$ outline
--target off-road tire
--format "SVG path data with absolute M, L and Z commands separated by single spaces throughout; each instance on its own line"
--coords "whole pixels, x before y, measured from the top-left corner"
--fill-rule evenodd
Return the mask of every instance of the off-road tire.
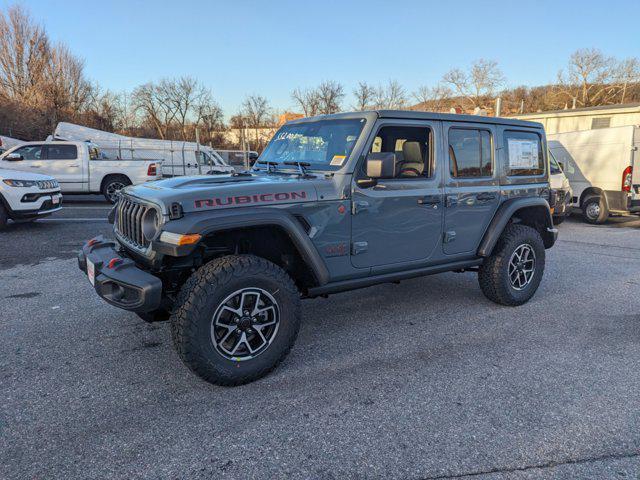
M 538 231 L 531 227 L 519 224 L 511 224 L 505 228 L 492 253 L 484 262 L 479 269 L 478 278 L 481 290 L 488 299 L 499 304 L 509 306 L 516 306 L 526 303 L 535 293 L 543 276 L 545 260 L 545 248 L 541 237 Z M 535 260 L 533 276 L 528 284 L 521 290 L 517 290 L 512 284 L 509 277 L 509 263 L 514 252 L 522 245 L 529 245 L 535 254 Z
M 111 188 L 116 185 L 121 185 L 120 189 L 126 186 L 131 185 L 129 178 L 124 175 L 109 175 L 103 182 L 101 192 L 107 201 L 112 204 L 116 204 L 116 200 L 111 194 Z
M 586 222 L 592 224 L 602 224 L 606 222 L 609 216 L 609 212 L 606 206 L 606 204 L 602 197 L 598 196 L 594 196 L 586 199 L 583 203 L 582 207 L 583 217 Z M 596 216 L 590 214 L 590 207 L 592 204 L 597 205 L 600 213 Z
M 196 375 L 213 384 L 227 386 L 236 386 L 256 380 L 270 373 L 287 355 L 295 342 L 300 326 L 301 313 L 299 292 L 289 275 L 278 266 L 262 258 L 251 255 L 233 255 L 219 258 L 207 263 L 189 277 L 180 291 L 170 320 L 172 336 L 175 348 L 180 358 Z M 242 288 L 260 288 L 270 293 L 276 301 L 279 309 L 279 327 L 271 344 L 261 353 L 253 358 L 242 361 L 228 359 L 218 352 L 211 338 L 211 325 L 214 314 L 225 298 Z
M 6 228 L 8 220 L 8 215 L 6 210 L 3 204 L 0 201 L 0 230 L 2 230 Z

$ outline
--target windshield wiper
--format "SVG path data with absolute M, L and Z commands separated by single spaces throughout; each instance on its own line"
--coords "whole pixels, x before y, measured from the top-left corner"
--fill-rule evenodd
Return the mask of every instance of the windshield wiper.
M 267 165 L 267 173 L 271 173 L 272 172 L 271 168 L 274 167 L 273 171 L 275 172 L 279 163 L 274 161 L 259 160 L 255 162 L 257 163 L 255 164 L 262 164 Z
M 312 165 L 311 164 L 307 162 L 295 161 L 286 161 L 282 164 L 289 165 L 294 165 L 298 167 L 300 172 L 300 175 L 304 178 L 308 178 L 309 176 L 306 171 L 306 167 L 310 167 Z

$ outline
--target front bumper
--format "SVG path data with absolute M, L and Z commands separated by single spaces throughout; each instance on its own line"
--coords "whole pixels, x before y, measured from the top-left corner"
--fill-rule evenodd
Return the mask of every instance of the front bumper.
M 88 265 L 93 265 L 94 279 L 94 288 L 100 297 L 110 304 L 123 309 L 142 313 L 157 310 L 160 306 L 162 298 L 162 283 L 159 278 L 137 267 L 133 260 L 120 254 L 116 242 L 106 240 L 103 236 L 99 236 L 85 243 L 78 255 L 78 264 L 81 271 L 88 273 Z

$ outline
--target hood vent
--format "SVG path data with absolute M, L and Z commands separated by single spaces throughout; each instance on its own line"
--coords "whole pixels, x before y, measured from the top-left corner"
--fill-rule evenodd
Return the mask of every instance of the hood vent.
M 169 216 L 171 220 L 174 220 L 179 219 L 183 217 L 183 209 L 180 203 L 176 202 L 175 202 L 173 203 L 172 203 L 169 209 Z

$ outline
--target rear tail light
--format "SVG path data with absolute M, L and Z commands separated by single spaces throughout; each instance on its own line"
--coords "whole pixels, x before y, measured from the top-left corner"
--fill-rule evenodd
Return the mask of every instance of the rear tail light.
M 632 166 L 628 166 L 623 172 L 622 177 L 622 191 L 629 192 L 631 191 L 632 181 Z
M 156 176 L 157 174 L 157 164 L 154 163 L 149 165 L 147 175 L 150 176 Z

